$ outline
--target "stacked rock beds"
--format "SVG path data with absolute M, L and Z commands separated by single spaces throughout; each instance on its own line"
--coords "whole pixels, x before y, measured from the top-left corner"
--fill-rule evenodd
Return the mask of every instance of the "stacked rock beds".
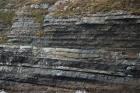
M 10 43 L 20 45 L 28 45 L 32 43 L 32 38 L 34 38 L 36 33 L 37 33 L 37 30 L 38 32 L 40 28 L 40 24 L 34 21 L 34 17 L 31 15 L 30 11 L 29 11 L 20 10 L 16 12 L 16 16 L 12 25 L 11 30 L 8 34 L 7 33 L 9 39 L 8 43 Z
M 81 89 L 94 89 L 95 85 L 104 86 L 135 86 L 136 92 L 140 87 L 140 62 L 139 35 L 140 17 L 132 15 L 121 13 L 123 14 L 117 14 L 111 13 L 113 14 L 98 14 L 87 17 L 79 18 L 53 18 L 46 15 L 44 22 L 44 31 L 45 35 L 41 38 L 39 43 L 35 40 L 35 46 L 10 46 L 1 46 L 0 51 L 1 52 L 0 59 L 0 80 L 4 81 L 8 81 L 41 85 L 66 88 Z M 42 46 L 37 48 L 36 46 Z

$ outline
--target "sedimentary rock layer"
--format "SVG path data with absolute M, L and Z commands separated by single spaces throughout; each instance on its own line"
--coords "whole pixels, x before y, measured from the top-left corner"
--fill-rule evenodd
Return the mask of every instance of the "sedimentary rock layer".
M 47 15 L 44 19 L 43 30 L 43 37 L 36 37 L 32 35 L 31 37 L 25 36 L 19 38 L 23 39 L 24 37 L 31 38 L 31 42 L 32 46 L 19 45 L 22 43 L 18 42 L 19 46 L 12 46 L 4 45 L 0 47 L 0 80 L 5 81 L 9 81 L 16 82 L 33 84 L 38 85 L 48 86 L 78 89 L 76 88 L 84 89 L 82 88 L 92 89 L 96 87 L 92 85 L 107 86 L 132 86 L 136 88 L 132 90 L 139 90 L 140 80 L 140 45 L 139 40 L 140 40 L 139 36 L 140 22 L 140 17 L 123 13 L 116 14 L 112 13 L 113 14 L 98 14 L 87 17 L 79 18 L 81 17 L 59 18 L 54 18 Z

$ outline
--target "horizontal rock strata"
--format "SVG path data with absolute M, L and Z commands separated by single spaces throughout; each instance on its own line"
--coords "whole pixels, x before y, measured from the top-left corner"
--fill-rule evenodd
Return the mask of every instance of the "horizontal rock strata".
M 11 30 L 7 35 L 8 36 L 8 40 L 7 44 L 8 43 L 18 44 L 17 45 L 19 44 L 22 45 L 20 44 L 25 45 L 30 44 L 32 41 L 33 35 L 34 37 L 39 30 L 40 28 L 40 23 L 35 22 L 35 19 L 34 18 L 29 11 L 20 10 L 16 12 L 16 15 L 15 20 L 12 25 Z
M 81 18 L 80 17 L 58 18 L 51 17 L 47 15 L 44 19 L 43 30 L 43 37 L 37 37 L 33 35 L 26 35 L 21 34 L 20 40 L 27 38 L 33 40 L 29 43 L 33 45 L 32 46 L 24 44 L 23 45 L 15 46 L 4 45 L 0 46 L 0 80 L 4 81 L 8 81 L 26 83 L 38 85 L 68 88 L 93 89 L 89 86 L 97 85 L 102 86 L 131 86 L 135 87 L 135 90 L 139 89 L 140 81 L 140 46 L 139 39 L 140 17 L 123 13 L 111 13 L 106 14 L 98 14 Z M 19 29 L 17 24 L 15 28 L 14 23 L 12 28 Z M 29 28 L 35 26 L 29 25 Z M 20 32 L 24 34 L 24 31 Z

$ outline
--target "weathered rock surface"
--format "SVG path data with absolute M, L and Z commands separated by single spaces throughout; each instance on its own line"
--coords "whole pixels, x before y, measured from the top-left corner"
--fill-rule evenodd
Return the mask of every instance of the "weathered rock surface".
M 37 38 L 33 36 L 31 32 L 36 31 L 35 27 L 31 21 L 24 25 L 19 25 L 23 23 L 22 22 L 26 23 L 21 19 L 17 22 L 13 24 L 11 33 L 14 31 L 21 31 L 21 33 L 16 33 L 23 38 L 27 37 L 32 39 L 31 44 L 34 46 L 21 46 L 23 45 L 16 46 L 12 46 L 4 45 L 0 47 L 0 80 L 5 81 L 9 81 L 13 82 L 33 84 L 38 85 L 58 87 L 64 88 L 77 89 L 96 89 L 95 85 L 102 86 L 127 86 L 131 86 L 134 93 L 139 93 L 137 92 L 140 88 L 140 45 L 139 43 L 140 17 L 123 13 L 109 13 L 107 14 L 98 14 L 81 18 L 72 18 L 74 17 L 66 18 L 62 17 L 60 18 L 56 18 L 48 16 L 44 17 L 44 26 L 43 24 L 44 33 L 43 37 Z M 126 93 L 132 93 L 128 88 Z M 25 30 L 25 29 L 30 27 L 34 27 L 29 30 Z M 25 32 L 20 28 L 24 28 L 25 31 Z M 0 83 L 4 86 L 6 84 Z M 27 24 L 31 24 L 28 27 Z
M 20 10 L 16 12 L 15 22 L 13 22 L 11 29 L 11 31 L 7 34 L 9 39 L 8 43 L 12 43 L 25 45 L 30 44 L 32 41 L 33 36 L 35 36 L 35 35 L 40 28 L 40 23 L 35 22 L 34 19 L 31 14 L 30 11 L 26 10 L 25 12 L 25 9 L 18 9 Z

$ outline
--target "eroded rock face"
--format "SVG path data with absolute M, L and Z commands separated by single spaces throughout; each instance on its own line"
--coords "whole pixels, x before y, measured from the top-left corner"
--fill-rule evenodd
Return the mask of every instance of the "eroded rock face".
M 35 22 L 35 20 L 33 16 L 31 15 L 30 11 L 26 10 L 25 12 L 25 9 L 18 9 L 20 10 L 16 12 L 16 15 L 15 20 L 12 25 L 11 30 L 8 34 L 7 33 L 9 39 L 8 43 L 18 44 L 21 45 L 21 44 L 24 45 L 31 44 L 32 40 L 32 39 L 40 28 L 40 23 Z
M 94 15 L 91 17 L 85 17 L 81 19 L 81 21 L 70 18 L 52 19 L 46 19 L 45 22 L 45 28 L 48 40 L 48 46 L 51 47 L 57 47 L 76 48 L 138 48 L 139 46 L 139 45 L 138 41 L 136 42 L 132 42 L 135 40 L 138 40 L 139 33 L 139 16 L 133 16 L 125 14 L 103 14 L 105 15 L 100 14 L 98 15 Z
M 96 89 L 96 85 L 101 86 L 115 87 L 117 86 L 121 87 L 122 86 L 133 86 L 132 90 L 136 93 L 139 88 L 140 82 L 140 57 L 139 40 L 140 18 L 139 16 L 130 15 L 125 13 L 110 13 L 106 14 L 98 14 L 81 18 L 76 17 L 76 18 L 72 17 L 66 18 L 60 17 L 62 18 L 57 18 L 46 16 L 44 19 L 44 26 L 43 24 L 44 33 L 43 37 L 37 38 L 32 38 L 33 42 L 32 43 L 33 46 L 21 46 L 23 45 L 15 46 L 9 46 L 5 45 L 0 47 L 0 80 L 5 81 L 9 81 L 13 82 L 33 84 L 38 85 L 58 87 L 64 88 L 79 89 Z M 75 93 L 78 93 L 82 91 L 75 91 Z M 126 91 L 130 92 L 128 87 Z M 108 87 L 103 88 L 109 90 Z M 0 83 L 4 86 L 6 84 Z M 87 93 L 84 90 L 83 93 Z

